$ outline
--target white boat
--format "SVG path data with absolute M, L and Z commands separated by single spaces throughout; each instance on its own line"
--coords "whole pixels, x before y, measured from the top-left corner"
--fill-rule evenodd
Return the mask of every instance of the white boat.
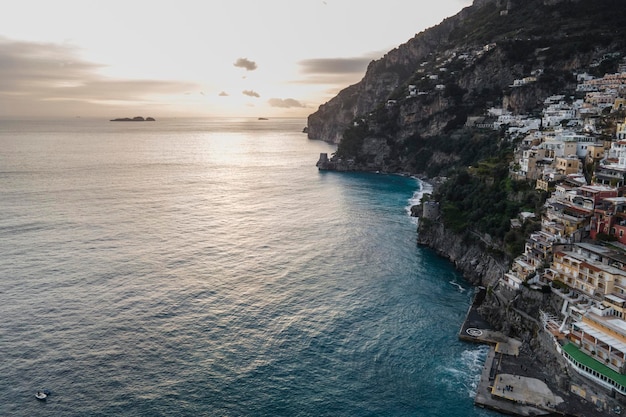
M 35 395 L 35 399 L 36 398 L 39 400 L 44 401 L 46 400 L 48 395 L 45 392 L 41 391 L 37 391 Z

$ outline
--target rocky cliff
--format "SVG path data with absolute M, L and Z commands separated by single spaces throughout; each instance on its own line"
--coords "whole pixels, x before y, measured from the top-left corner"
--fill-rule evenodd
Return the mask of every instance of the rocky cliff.
M 431 248 L 440 255 L 450 260 L 471 284 L 487 287 L 493 286 L 507 269 L 511 260 L 489 250 L 492 244 L 487 238 L 476 235 L 469 239 L 462 239 L 456 234 L 445 229 L 442 223 L 429 221 L 422 218 L 418 235 L 418 244 Z
M 487 108 L 497 106 L 521 115 L 540 111 L 546 97 L 555 94 L 574 94 L 575 72 L 586 72 L 599 76 L 616 71 L 618 60 L 626 55 L 626 28 L 621 18 L 626 10 L 626 1 L 615 0 L 475 0 L 473 4 L 440 24 L 418 34 L 412 39 L 370 64 L 362 80 L 344 90 L 308 117 L 308 137 L 338 144 L 335 156 L 318 161 L 320 169 L 353 170 L 377 170 L 389 172 L 407 172 L 428 177 L 454 175 L 474 169 L 471 175 L 466 174 L 465 186 L 447 192 L 459 202 L 480 199 L 472 190 L 491 190 L 489 196 L 499 196 L 492 188 L 514 186 L 505 178 L 508 172 L 503 137 L 497 132 L 467 128 L 468 117 L 483 117 Z M 540 329 L 540 311 L 557 314 L 561 307 L 559 299 L 546 292 L 525 288 L 513 291 L 499 284 L 499 278 L 508 270 L 513 253 L 505 248 L 506 235 L 495 238 L 476 227 L 482 218 L 494 218 L 495 207 L 503 207 L 498 214 L 508 222 L 511 204 L 498 204 L 503 200 L 509 200 L 512 194 L 510 189 L 508 195 L 489 202 L 489 207 L 475 205 L 455 212 L 448 211 L 447 218 L 457 223 L 446 228 L 441 217 L 420 219 L 417 240 L 452 262 L 469 282 L 486 288 L 487 294 L 479 312 L 497 329 L 524 342 L 522 349 L 558 385 L 568 392 L 568 377 L 551 341 Z M 536 81 L 513 88 L 515 80 L 533 75 Z M 533 206 L 532 199 L 523 198 L 519 203 Z M 478 178 L 475 188 L 468 187 L 471 178 Z M 524 238 L 509 234 L 510 241 Z M 490 157 L 491 161 L 481 167 L 481 162 Z M 503 226 L 491 228 L 497 232 Z
M 418 234 L 418 244 L 428 247 L 440 255 L 450 260 L 466 279 L 475 285 L 486 288 L 486 295 L 478 310 L 481 316 L 487 320 L 496 330 L 522 341 L 521 348 L 526 357 L 531 357 L 542 366 L 542 373 L 555 386 L 565 391 L 569 391 L 570 376 L 565 369 L 565 365 L 556 351 L 553 343 L 547 333 L 539 331 L 541 325 L 539 317 L 541 311 L 557 315 L 562 306 L 562 300 L 549 294 L 524 287 L 519 291 L 514 291 L 505 286 L 499 285 L 497 280 L 508 270 L 510 259 L 504 257 L 492 241 L 486 236 L 475 235 L 468 239 L 462 239 L 456 234 L 446 230 L 442 223 L 421 219 Z
M 355 169 L 371 169 L 425 173 L 432 162 L 423 158 L 419 144 L 429 137 L 444 141 L 454 132 L 463 128 L 469 116 L 483 116 L 488 106 L 501 106 L 517 114 L 539 111 L 545 98 L 557 91 L 572 91 L 576 83 L 573 71 L 602 72 L 616 66 L 606 58 L 608 54 L 625 52 L 626 29 L 617 16 L 626 11 L 626 3 L 616 0 L 530 0 L 524 1 L 476 0 L 472 5 L 434 27 L 419 33 L 413 38 L 370 64 L 362 80 L 344 90 L 308 117 L 308 137 L 339 144 L 337 153 L 340 158 L 355 160 Z M 344 146 L 346 132 L 356 125 L 366 126 L 359 138 L 353 138 L 351 146 Z M 537 81 L 521 87 L 512 88 L 514 81 L 532 75 L 537 75 Z M 458 150 L 448 151 L 454 159 Z
M 496 243 L 491 241 L 488 235 L 482 236 L 475 233 L 464 238 L 446 229 L 441 222 L 424 219 L 420 219 L 417 241 L 419 245 L 428 247 L 441 256 L 447 258 L 465 277 L 472 284 L 490 289 L 483 310 L 486 318 L 491 318 L 491 322 L 506 333 L 514 333 L 518 335 L 523 335 L 536 326 L 539 315 L 539 310 L 556 313 L 561 309 L 561 302 L 540 292 L 525 289 L 520 293 L 499 287 L 498 281 L 508 269 L 511 259 L 504 255 Z M 515 308 L 524 313 L 524 317 L 517 317 L 513 319 L 506 319 L 508 312 L 500 308 L 503 303 Z

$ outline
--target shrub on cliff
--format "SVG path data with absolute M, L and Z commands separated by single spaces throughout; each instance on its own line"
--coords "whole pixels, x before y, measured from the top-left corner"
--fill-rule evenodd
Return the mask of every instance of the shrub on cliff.
M 410 171 L 424 173 L 430 177 L 450 174 L 459 169 L 464 169 L 468 166 L 476 164 L 483 159 L 500 152 L 501 143 L 498 131 L 478 132 L 469 130 L 456 131 L 449 135 L 441 136 L 422 137 L 417 135 L 406 139 L 403 144 L 404 148 L 401 152 L 410 164 Z
M 462 234 L 473 232 L 483 235 L 487 234 L 497 242 L 500 242 L 508 255 L 515 256 L 523 251 L 525 239 L 529 234 L 537 229 L 538 225 L 532 222 L 525 223 L 521 229 L 511 229 L 510 220 L 518 216 L 522 209 L 534 211 L 542 206 L 546 194 L 537 192 L 525 182 L 513 181 L 508 175 L 508 159 L 505 155 L 488 159 L 478 164 L 472 171 L 462 170 L 451 176 L 437 191 L 434 198 L 439 201 L 442 208 L 442 219 L 445 227 L 456 233 Z
M 466 231 L 468 224 L 466 213 L 461 210 L 458 206 L 450 202 L 446 202 L 442 207 L 441 211 L 443 220 L 446 227 L 451 230 L 455 233 L 462 233 Z
M 364 139 L 367 137 L 370 131 L 368 125 L 364 123 L 358 123 L 344 130 L 342 141 L 339 144 L 335 156 L 343 158 L 358 157 L 360 151 L 362 147 Z

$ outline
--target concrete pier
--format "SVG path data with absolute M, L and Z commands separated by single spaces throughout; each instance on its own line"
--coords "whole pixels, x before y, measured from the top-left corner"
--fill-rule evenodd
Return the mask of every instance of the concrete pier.
M 487 408 L 504 413 L 509 414 L 523 416 L 533 416 L 550 415 L 554 413 L 555 409 L 546 409 L 535 406 L 537 396 L 534 390 L 534 384 L 541 382 L 537 380 L 531 381 L 531 378 L 526 378 L 522 381 L 521 377 L 515 376 L 511 377 L 498 374 L 499 362 L 494 346 L 489 351 L 477 389 L 474 404 L 480 407 Z M 553 398 L 550 392 L 545 392 L 543 389 L 538 392 L 547 396 L 546 398 Z M 506 389 L 508 387 L 513 387 L 512 390 Z
M 563 391 L 549 385 L 550 381 L 539 365 L 534 363 L 535 359 L 521 353 L 521 342 L 494 330 L 477 311 L 484 296 L 479 293 L 470 307 L 458 335 L 461 340 L 490 345 L 490 349 L 484 364 L 474 401 L 476 406 L 491 409 L 505 414 L 521 416 L 566 416 L 595 417 L 606 416 L 605 411 L 599 409 L 591 403 L 570 392 Z

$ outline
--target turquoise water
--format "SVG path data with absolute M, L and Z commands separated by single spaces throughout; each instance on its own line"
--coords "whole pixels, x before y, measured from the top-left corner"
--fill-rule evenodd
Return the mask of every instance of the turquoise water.
M 487 349 L 458 341 L 457 334 L 474 292 L 445 260 L 416 245 L 416 224 L 408 215 L 409 205 L 420 196 L 420 182 L 405 176 L 319 172 L 315 165 L 320 152 L 334 152 L 332 145 L 306 139 L 303 119 L 256 120 L 252 119 L 163 120 L 153 123 L 113 123 L 107 121 L 78 119 L 63 121 L 0 121 L 0 357 L 0 416 L 486 416 L 495 414 L 473 407 L 474 391 Z M 45 403 L 33 398 L 39 388 L 53 392 Z

